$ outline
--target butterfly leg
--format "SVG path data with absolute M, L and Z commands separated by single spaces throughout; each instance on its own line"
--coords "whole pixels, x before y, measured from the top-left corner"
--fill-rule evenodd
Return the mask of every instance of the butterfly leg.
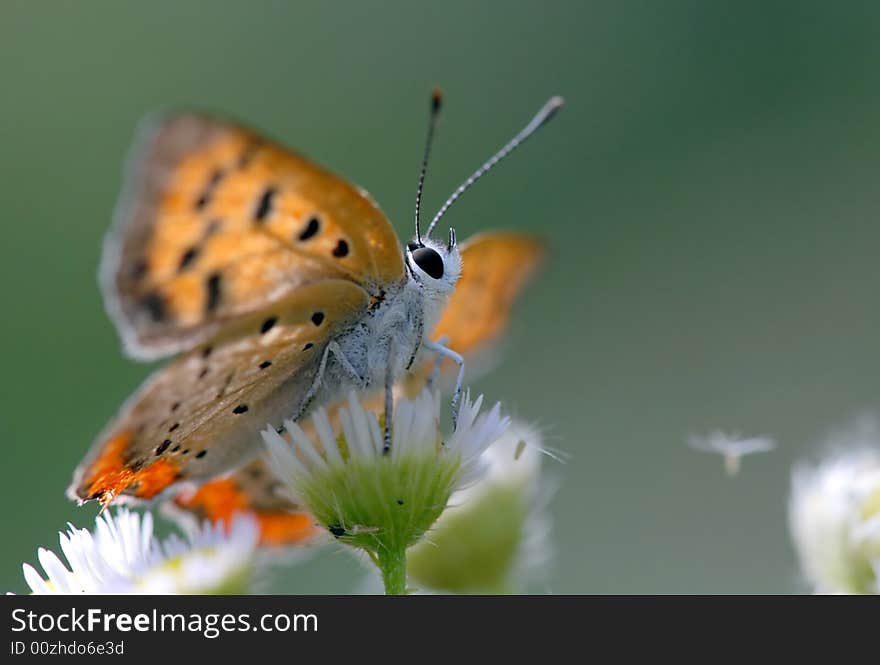
M 329 343 L 324 350 L 314 380 L 302 400 L 298 411 L 292 419 L 294 422 L 299 420 L 306 411 L 319 390 L 322 383 L 330 350 Z M 283 427 L 277 431 L 281 433 Z
M 333 354 L 333 355 L 348 375 L 358 383 L 360 389 L 364 389 L 366 386 L 366 380 L 353 366 L 344 353 L 339 345 L 336 341 L 331 341 L 328 345 L 328 352 Z
M 383 454 L 389 454 L 391 446 L 391 426 L 393 414 L 393 376 L 390 365 L 391 352 L 389 355 L 389 366 L 387 369 L 385 379 L 385 395 L 384 418 L 384 429 Z
M 432 341 L 425 341 L 425 348 L 435 353 L 439 358 L 449 358 L 458 365 L 458 372 L 452 399 L 452 413 L 453 429 L 457 428 L 458 414 L 458 407 L 462 390 L 465 364 L 464 359 L 461 355 L 450 349 L 441 343 Z
M 334 356 L 344 370 L 362 387 L 366 384 L 364 379 L 351 364 L 339 345 L 336 341 L 331 341 L 325 348 L 314 380 L 303 399 L 299 411 L 293 419 L 295 422 L 303 415 L 316 395 L 322 384 L 330 354 Z
M 426 384 L 429 389 L 433 389 L 438 382 L 441 365 L 436 354 L 435 356 L 427 379 Z M 436 340 L 436 343 L 445 346 L 449 343 L 449 335 L 443 335 Z
M 418 354 L 420 344 L 416 343 L 405 369 L 409 371 L 412 367 Z M 422 317 L 418 317 L 417 332 L 415 339 L 422 340 L 424 336 L 424 321 Z

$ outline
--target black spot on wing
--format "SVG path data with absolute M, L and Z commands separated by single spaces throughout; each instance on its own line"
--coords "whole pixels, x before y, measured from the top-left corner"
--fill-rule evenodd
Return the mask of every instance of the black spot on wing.
M 165 452 L 172 442 L 170 439 L 165 439 L 156 449 L 155 453 L 157 457 L 158 456 Z
M 240 404 L 233 409 L 233 413 L 237 415 L 240 415 L 245 413 L 249 410 L 247 405 L 243 404 Z
M 344 240 L 340 239 L 335 247 L 332 252 L 332 255 L 337 258 L 343 258 L 349 254 L 349 248 L 348 243 Z
M 179 272 L 183 272 L 189 268 L 198 256 L 200 251 L 198 247 L 194 246 L 186 250 L 181 257 L 178 269 Z
M 264 334 L 270 331 L 274 326 L 277 322 L 278 318 L 273 316 L 268 318 L 262 323 L 260 331 Z
M 140 302 L 141 306 L 148 314 L 153 321 L 158 323 L 164 320 L 167 314 L 165 300 L 161 294 L 154 291 L 144 296 Z
M 312 323 L 316 326 L 320 326 L 324 319 L 324 313 L 320 311 L 314 313 L 311 317 Z
M 215 170 L 195 204 L 196 210 L 202 210 L 208 205 L 216 188 L 224 176 L 224 171 L 220 169 Z
M 212 313 L 219 306 L 221 299 L 222 278 L 220 273 L 213 273 L 208 278 L 205 285 L 206 291 L 205 309 L 206 313 Z
M 320 231 L 320 221 L 317 216 L 312 216 L 298 236 L 299 241 L 306 241 L 315 236 Z
M 255 223 L 263 223 L 272 211 L 274 199 L 277 193 L 277 188 L 273 186 L 269 186 L 262 194 L 255 209 L 254 216 Z

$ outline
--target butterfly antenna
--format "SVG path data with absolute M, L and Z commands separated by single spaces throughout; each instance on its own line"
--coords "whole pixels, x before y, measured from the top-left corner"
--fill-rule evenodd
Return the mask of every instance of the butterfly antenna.
M 447 200 L 433 218 L 426 232 L 426 237 L 430 237 L 431 233 L 438 222 L 452 205 L 459 199 L 462 194 L 499 162 L 512 152 L 528 138 L 551 119 L 562 106 L 564 102 L 563 97 L 555 96 L 548 101 L 522 130 L 481 166 L 466 180 L 459 186 Z
M 439 89 L 435 89 L 432 94 L 428 129 L 424 152 L 418 182 L 415 206 L 415 221 L 416 237 L 419 244 L 421 244 L 420 217 L 421 202 L 424 184 L 434 133 L 442 103 L 442 93 Z

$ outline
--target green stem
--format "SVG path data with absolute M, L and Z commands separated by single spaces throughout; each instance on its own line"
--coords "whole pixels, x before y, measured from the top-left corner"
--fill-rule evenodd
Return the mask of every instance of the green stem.
M 381 548 L 377 553 L 378 564 L 382 574 L 386 595 L 404 595 L 406 592 L 406 552 L 405 548 L 395 549 Z

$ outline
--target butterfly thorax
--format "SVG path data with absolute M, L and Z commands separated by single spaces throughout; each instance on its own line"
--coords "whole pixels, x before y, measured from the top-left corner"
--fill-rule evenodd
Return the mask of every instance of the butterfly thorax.
M 312 405 L 334 399 L 342 392 L 352 389 L 360 390 L 381 387 L 387 382 L 393 383 L 405 372 L 417 366 L 417 360 L 424 343 L 436 326 L 461 273 L 461 258 L 454 241 L 447 244 L 428 238 L 409 243 L 404 253 L 405 277 L 374 295 L 367 313 L 350 329 L 331 341 L 327 354 L 327 363 L 316 398 L 303 405 L 301 416 Z
M 363 320 L 335 340 L 344 361 L 330 352 L 322 388 L 315 403 L 326 402 L 337 397 L 341 391 L 382 387 L 388 376 L 393 383 L 404 373 L 415 366 L 424 341 L 437 323 L 448 298 L 446 294 L 427 289 L 411 276 L 407 280 L 376 299 Z M 350 368 L 343 366 L 347 362 Z

